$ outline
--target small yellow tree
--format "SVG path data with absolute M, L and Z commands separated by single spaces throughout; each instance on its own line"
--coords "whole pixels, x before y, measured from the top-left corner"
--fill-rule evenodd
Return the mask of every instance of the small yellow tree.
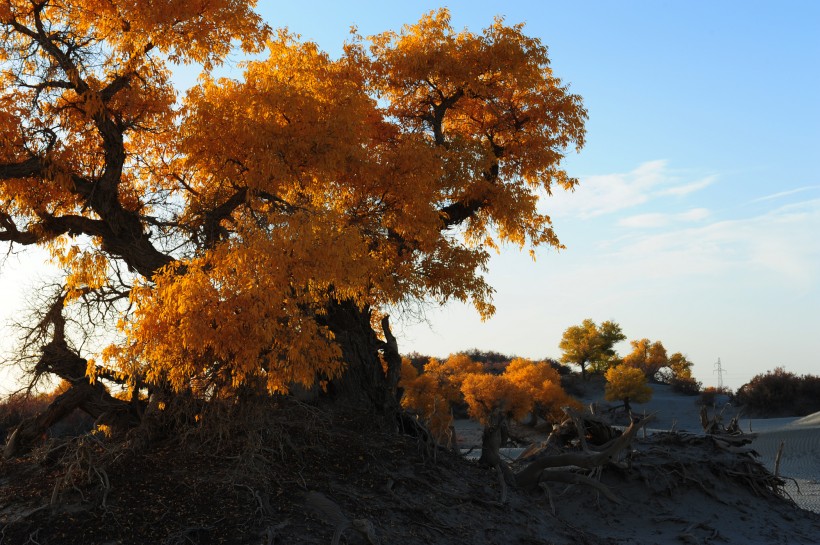
M 623 365 L 641 370 L 648 380 L 655 380 L 659 371 L 669 365 L 669 360 L 666 349 L 660 341 L 651 342 L 649 339 L 643 338 L 644 339 L 629 341 L 634 350 L 623 359 Z
M 404 408 L 412 410 L 427 427 L 437 443 L 449 446 L 453 442 L 451 400 L 447 398 L 448 391 L 434 374 L 425 372 L 420 374 L 407 358 L 403 358 L 399 386 L 403 388 L 401 403 Z
M 644 403 L 649 401 L 652 396 L 652 390 L 647 384 L 647 377 L 641 369 L 625 365 L 621 365 L 609 369 L 605 375 L 607 382 L 605 389 L 605 396 L 606 400 L 611 401 L 622 400 L 625 408 L 629 413 L 631 410 L 630 402 Z
M 549 421 L 557 420 L 562 417 L 564 407 L 581 408 L 581 404 L 566 393 L 561 386 L 559 373 L 547 363 L 539 363 L 523 358 L 516 358 L 509 363 L 503 376 L 522 389 L 529 395 L 532 405 L 528 410 Z
M 462 385 L 462 391 L 471 416 L 486 426 L 490 423 L 490 419 L 493 414 L 497 413 L 505 417 L 522 418 L 528 413 L 533 403 L 532 397 L 526 388 L 514 383 L 508 376 L 484 373 L 470 375 L 465 378 Z
M 443 362 L 431 357 L 420 374 L 407 358 L 403 359 L 400 385 L 403 389 L 402 406 L 416 413 L 439 444 L 451 445 L 454 438 L 452 431 L 452 404 L 462 402 L 467 405 L 470 416 L 484 425 L 482 461 L 494 466 L 498 460 L 498 449 L 506 440 L 506 425 L 508 418 L 523 419 L 530 411 L 549 420 L 556 419 L 566 405 L 580 409 L 580 404 L 566 394 L 561 387 L 559 373 L 548 364 L 517 358 L 508 364 L 503 374 L 499 375 L 487 372 L 482 365 L 463 354 L 455 354 Z
M 462 384 L 467 376 L 484 372 L 483 366 L 464 354 L 453 354 L 443 361 L 431 357 L 420 375 L 407 358 L 402 360 L 402 371 L 399 385 L 403 388 L 402 406 L 415 412 L 428 428 L 436 441 L 441 444 L 451 446 L 454 439 L 453 428 L 452 404 L 463 401 Z

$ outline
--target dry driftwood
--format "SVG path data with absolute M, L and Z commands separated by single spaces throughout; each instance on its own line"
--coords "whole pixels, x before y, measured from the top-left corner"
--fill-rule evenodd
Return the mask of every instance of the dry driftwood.
M 592 469 L 600 467 L 613 460 L 627 447 L 639 430 L 645 426 L 652 417 L 651 416 L 633 422 L 621 436 L 614 439 L 602 446 L 600 450 L 592 450 L 588 448 L 582 452 L 572 452 L 542 457 L 530 463 L 515 475 L 516 484 L 522 488 L 533 489 L 538 486 L 545 471 L 551 468 L 570 466 L 587 469 Z

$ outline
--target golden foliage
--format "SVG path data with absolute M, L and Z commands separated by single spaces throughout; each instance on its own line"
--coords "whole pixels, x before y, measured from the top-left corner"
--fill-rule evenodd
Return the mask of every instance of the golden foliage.
M 464 399 L 468 406 L 471 417 L 486 425 L 494 411 L 498 411 L 504 415 L 518 419 L 524 418 L 532 407 L 533 400 L 528 394 L 527 390 L 503 375 L 483 374 L 466 376 L 462 388 Z
M 671 380 L 682 380 L 686 381 L 693 380 L 692 369 L 693 363 L 686 358 L 686 356 L 679 352 L 677 352 L 669 356 L 668 363 L 671 374 Z
M 538 195 L 578 183 L 559 167 L 567 148 L 583 146 L 586 110 L 551 71 L 545 45 L 499 19 L 479 34 L 452 29 L 446 9 L 425 15 L 419 23 L 348 44 L 338 60 L 283 30 L 273 35 L 253 11 L 255 1 L 109 0 L 0 0 L 0 230 L 10 241 L 32 235 L 66 268 L 70 294 L 104 287 L 119 273 L 111 272 L 127 252 L 155 251 L 164 257 L 136 270 L 142 279 L 129 279 L 131 311 L 119 321 L 124 341 L 108 348 L 102 361 L 113 372 L 169 382 L 178 389 L 209 381 L 224 387 L 261 383 L 274 393 L 341 373 L 340 351 L 321 319 L 329 303 L 344 300 L 375 309 L 414 300 L 471 301 L 483 318 L 493 314 L 492 290 L 484 278 L 490 250 L 501 244 L 560 246 L 548 216 L 537 211 Z M 206 72 L 180 105 L 170 81 L 171 62 L 200 63 L 208 70 L 229 52 L 233 40 L 248 52 L 267 48 L 267 58 L 247 63 L 242 80 L 213 79 Z M 453 400 L 470 371 L 466 361 L 449 361 L 428 371 L 445 400 Z M 81 63 L 39 46 L 36 30 L 43 21 L 73 46 Z M 32 157 L 38 161 L 24 176 L 16 173 Z M 485 395 L 472 388 L 476 401 Z
M 623 365 L 641 370 L 648 379 L 652 379 L 660 370 L 668 365 L 669 361 L 666 350 L 662 343 L 659 341 L 652 342 L 648 339 L 643 339 L 630 341 L 633 351 L 623 358 Z
M 607 382 L 605 389 L 605 399 L 609 401 L 628 400 L 631 402 L 642 403 L 648 402 L 652 396 L 652 390 L 647 384 L 646 376 L 641 369 L 624 365 L 619 365 L 608 370 L 605 375 Z
M 559 347 L 562 351 L 561 361 L 580 366 L 582 371 L 582 376 L 586 375 L 587 363 L 596 372 L 603 372 L 618 361 L 613 346 L 626 338 L 621 331 L 620 325 L 612 321 L 605 321 L 599 327 L 592 319 L 586 319 L 579 325 L 569 327 L 563 334 Z
M 579 403 L 566 394 L 560 385 L 560 376 L 550 365 L 521 358 L 517 358 L 508 364 L 504 373 L 499 375 L 486 371 L 481 364 L 473 361 L 466 354 L 453 354 L 444 362 L 431 358 L 420 375 L 407 359 L 403 360 L 400 385 L 405 389 L 401 404 L 406 408 L 414 410 L 431 428 L 436 436 L 442 432 L 442 415 L 449 415 L 452 404 L 462 402 L 466 404 L 471 417 L 485 424 L 493 412 L 500 412 L 506 416 L 519 419 L 534 411 L 547 418 L 559 418 L 563 407 L 581 408 Z M 450 420 L 446 420 L 446 429 L 451 425 Z
M 442 389 L 442 385 L 432 373 L 426 373 L 419 374 L 407 358 L 402 358 L 402 364 L 400 386 L 404 390 L 401 401 L 403 407 L 415 412 L 427 426 L 436 441 L 441 444 L 448 445 L 452 440 L 451 426 L 453 420 L 451 406 L 452 400 L 448 399 Z
M 535 362 L 522 358 L 516 358 L 509 363 L 503 375 L 514 384 L 523 389 L 533 402 L 530 411 L 534 410 L 541 416 L 547 419 L 557 421 L 564 417 L 563 408 L 568 407 L 578 410 L 582 408 L 581 404 L 565 392 L 562 387 L 559 372 L 546 362 Z

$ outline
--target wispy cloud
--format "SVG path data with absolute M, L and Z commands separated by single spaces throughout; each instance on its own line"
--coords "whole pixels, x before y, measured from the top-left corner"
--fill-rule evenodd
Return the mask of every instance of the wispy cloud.
M 659 194 L 663 195 L 685 196 L 705 188 L 711 185 L 717 180 L 717 176 L 712 175 L 700 180 L 686 184 L 666 189 Z
M 708 209 L 702 208 L 695 208 L 684 212 L 675 214 L 659 213 L 649 213 L 636 215 L 623 218 L 617 221 L 618 226 L 634 228 L 655 228 L 664 227 L 678 223 L 688 223 L 701 221 L 709 217 L 710 213 Z
M 669 224 L 670 218 L 669 214 L 655 213 L 649 213 L 645 214 L 635 215 L 620 219 L 617 223 L 619 226 L 637 228 L 650 228 L 663 227 Z
M 777 208 L 761 215 L 730 221 L 716 221 L 702 226 L 674 228 L 663 232 L 629 238 L 609 258 L 632 271 L 640 270 L 640 274 L 663 277 L 676 276 L 730 274 L 735 270 L 740 278 L 760 278 L 759 274 L 764 273 L 797 287 L 810 288 L 820 282 L 820 240 L 813 234 L 820 231 L 820 198 Z M 690 211 L 694 218 L 705 212 Z
M 544 202 L 550 214 L 557 217 L 570 216 L 586 219 L 614 213 L 641 205 L 655 198 L 666 196 L 685 196 L 713 184 L 718 178 L 713 175 L 693 182 L 681 183 L 680 178 L 669 171 L 666 160 L 647 161 L 630 172 L 587 176 L 581 178 L 581 182 L 573 193 L 557 192 Z M 658 218 L 646 217 L 635 221 L 652 222 Z
M 754 199 L 748 202 L 749 204 L 772 200 L 815 189 L 820 189 L 820 185 L 813 185 L 796 188 L 791 190 L 776 193 Z
M 704 208 L 694 208 L 682 213 L 681 213 L 676 216 L 679 220 L 687 222 L 696 222 L 701 221 L 709 217 L 711 213 L 708 209 Z

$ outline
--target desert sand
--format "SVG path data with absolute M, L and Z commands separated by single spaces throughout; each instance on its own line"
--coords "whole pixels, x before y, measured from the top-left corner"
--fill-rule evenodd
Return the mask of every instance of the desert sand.
M 787 480 L 786 490 L 800 507 L 820 513 L 820 412 L 804 417 L 797 417 L 762 419 L 739 418 L 740 428 L 746 433 L 753 433 L 758 436 L 751 445 L 760 455 L 760 462 L 774 473 L 776 455 L 781 443 L 784 444 L 779 474 Z M 651 427 L 657 431 L 682 430 L 701 434 L 699 415 L 700 406 L 696 404 L 697 396 L 684 396 L 675 393 L 666 385 L 653 385 L 653 399 L 646 404 L 634 404 L 634 412 L 638 414 L 656 414 Z M 709 413 L 717 412 L 723 415 L 723 421 L 727 422 L 740 412 L 723 399 Z M 593 396 L 593 400 L 602 401 L 602 397 Z
M 757 419 L 739 418 L 739 424 L 744 433 L 752 433 L 757 435 L 751 446 L 759 455 L 759 461 L 768 469 L 774 473 L 776 455 L 781 443 L 784 445 L 778 474 L 787 480 L 786 490 L 798 506 L 804 509 L 820 513 L 820 412 L 804 417 Z M 667 385 L 652 385 L 653 397 L 648 403 L 633 403 L 633 413 L 637 415 L 654 415 L 653 420 L 646 433 L 675 431 L 702 434 L 699 416 L 700 407 L 697 403 L 698 397 L 682 395 L 674 392 Z M 477 423 L 465 420 L 457 422 L 457 436 L 462 450 L 476 456 L 480 453 L 481 427 Z M 718 412 L 726 423 L 739 412 L 724 399 L 719 400 L 717 405 L 709 410 L 710 415 Z M 591 387 L 583 400 L 586 404 L 596 403 L 602 406 L 612 405 L 604 400 L 602 388 Z M 510 448 L 503 451 L 509 459 L 515 459 L 525 448 Z

